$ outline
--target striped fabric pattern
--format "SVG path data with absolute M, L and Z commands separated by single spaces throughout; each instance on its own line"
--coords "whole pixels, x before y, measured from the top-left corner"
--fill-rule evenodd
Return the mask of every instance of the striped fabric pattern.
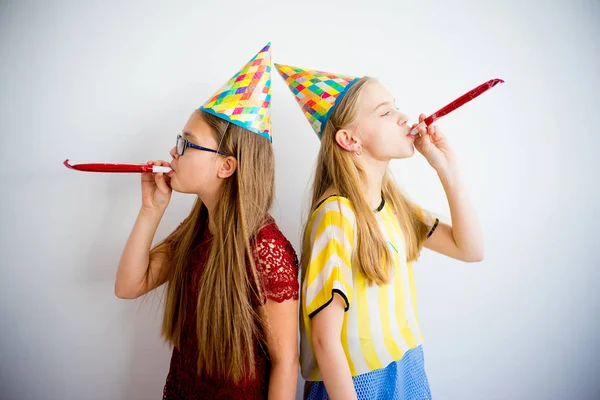
M 346 302 L 346 311 L 342 328 L 341 341 L 353 376 L 384 368 L 392 362 L 400 360 L 407 351 L 416 348 L 424 341 L 419 325 L 416 303 L 416 292 L 411 263 L 407 262 L 403 235 L 398 220 L 388 203 L 376 214 L 376 219 L 394 258 L 394 267 L 389 284 L 379 286 L 375 284 L 369 286 L 365 277 L 352 266 L 351 259 L 356 240 L 356 223 L 352 206 L 348 198 L 333 196 L 325 200 L 311 215 L 307 232 L 310 248 L 310 260 L 302 278 L 302 291 L 300 324 L 301 336 L 301 364 L 303 378 L 308 381 L 322 381 L 311 343 L 311 318 L 333 300 L 333 293 L 339 293 Z M 427 212 L 422 211 L 424 219 L 431 219 Z

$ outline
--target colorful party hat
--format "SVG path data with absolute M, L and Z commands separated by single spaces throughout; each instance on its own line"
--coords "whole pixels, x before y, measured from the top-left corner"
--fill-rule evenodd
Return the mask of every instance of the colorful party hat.
M 269 43 L 209 99 L 200 109 L 262 136 L 272 141 L 271 130 L 271 114 L 270 110 L 271 92 L 271 43 Z
M 350 87 L 357 82 L 359 78 L 346 75 L 336 74 L 291 66 L 278 64 L 275 65 L 279 73 L 288 86 L 316 134 L 320 138 L 326 123 L 336 106 Z

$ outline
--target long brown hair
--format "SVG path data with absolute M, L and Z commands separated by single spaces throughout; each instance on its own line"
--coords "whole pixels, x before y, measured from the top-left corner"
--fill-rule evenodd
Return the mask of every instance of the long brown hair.
M 199 353 L 198 358 L 198 374 L 204 373 L 210 376 L 220 376 L 238 383 L 242 378 L 255 376 L 254 359 L 254 346 L 257 341 L 264 344 L 263 331 L 266 323 L 252 305 L 252 297 L 262 298 L 261 285 L 256 273 L 251 246 L 254 236 L 265 222 L 272 204 L 274 195 L 274 157 L 271 145 L 267 139 L 205 112 L 196 111 L 198 117 L 202 118 L 211 128 L 222 151 L 235 157 L 238 163 L 237 169 L 231 177 L 225 180 L 221 196 L 214 213 L 214 222 L 216 230 L 212 239 L 213 243 L 201 279 L 196 311 Z M 205 223 L 208 230 L 208 211 L 198 197 L 188 217 L 177 230 L 156 246 L 150 253 L 166 252 L 167 256 L 168 279 L 162 333 L 166 339 L 176 347 L 180 347 L 182 324 L 186 317 L 186 305 L 191 299 L 187 298 L 192 277 L 190 269 L 190 255 L 194 241 L 201 226 Z
M 334 188 L 336 194 L 348 198 L 353 207 L 356 221 L 357 242 L 351 261 L 369 281 L 380 285 L 389 281 L 388 269 L 392 266 L 393 259 L 383 235 L 379 228 L 373 211 L 364 197 L 363 188 L 367 178 L 364 170 L 349 151 L 344 150 L 336 143 L 335 136 L 338 130 L 355 126 L 357 121 L 359 99 L 366 86 L 375 79 L 368 77 L 363 77 L 352 86 L 337 105 L 323 129 L 312 189 L 311 212 L 315 208 L 321 198 L 329 188 Z M 396 213 L 404 236 L 408 260 L 412 261 L 417 258 L 428 233 L 428 228 L 419 218 L 413 204 L 403 195 L 395 183 L 389 171 L 383 177 L 382 190 L 383 199 L 389 203 Z M 304 227 L 301 263 L 304 270 L 310 258 L 310 239 L 307 235 L 308 221 Z

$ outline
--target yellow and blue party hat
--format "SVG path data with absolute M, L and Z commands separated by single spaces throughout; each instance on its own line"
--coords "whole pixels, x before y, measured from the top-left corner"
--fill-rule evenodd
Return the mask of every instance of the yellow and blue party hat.
M 200 109 L 262 136 L 272 141 L 271 128 L 271 114 L 270 110 L 271 94 L 271 43 L 268 44 L 256 54 L 245 66 L 222 86 Z

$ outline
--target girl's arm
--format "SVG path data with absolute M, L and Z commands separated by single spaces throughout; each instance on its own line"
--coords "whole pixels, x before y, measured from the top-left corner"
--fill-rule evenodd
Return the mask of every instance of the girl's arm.
M 271 361 L 271 367 L 268 397 L 270 399 L 294 400 L 296 396 L 298 373 L 298 300 L 287 300 L 281 303 L 268 299 L 263 309 L 269 324 L 266 334 L 267 347 Z
M 434 251 L 465 262 L 475 262 L 482 261 L 484 256 L 484 250 L 483 235 L 476 214 L 457 171 L 448 171 L 444 173 L 438 173 L 446 194 L 451 212 L 452 226 L 441 222 L 433 233 L 425 243 L 424 246 Z
M 155 233 L 170 200 L 172 190 L 169 184 L 169 178 L 160 173 L 143 173 L 141 178 L 142 194 L 142 206 L 124 249 L 121 257 L 116 276 L 115 287 L 115 294 L 120 298 L 136 298 L 163 284 L 166 279 L 166 272 L 163 267 L 167 256 L 163 253 L 158 253 L 151 258 L 149 254 Z M 151 161 L 147 164 L 170 166 L 167 161 Z
M 165 253 L 159 253 L 150 258 L 149 254 L 154 236 L 160 221 L 162 217 L 162 213 L 157 213 L 142 209 L 139 213 L 136 221 L 127 241 L 121 257 L 116 276 L 115 285 L 115 293 L 117 297 L 125 299 L 132 299 L 137 298 L 163 284 L 166 280 L 166 271 L 162 268 L 166 257 Z
M 426 128 L 422 127 L 418 130 L 421 136 L 415 140 L 415 147 L 427 160 L 436 171 L 444 188 L 448 201 L 451 214 L 452 226 L 441 223 L 425 243 L 425 247 L 453 258 L 468 262 L 482 261 L 484 254 L 484 244 L 482 231 L 475 211 L 472 205 L 459 173 L 457 164 L 453 153 L 443 133 L 435 125 L 431 125 Z M 423 120 L 425 115 L 421 114 L 419 120 Z
M 323 381 L 330 399 L 335 400 L 352 400 L 357 398 L 347 359 L 341 343 L 341 333 L 346 303 L 340 295 L 336 293 L 332 302 L 312 318 L 312 330 L 311 339 Z

